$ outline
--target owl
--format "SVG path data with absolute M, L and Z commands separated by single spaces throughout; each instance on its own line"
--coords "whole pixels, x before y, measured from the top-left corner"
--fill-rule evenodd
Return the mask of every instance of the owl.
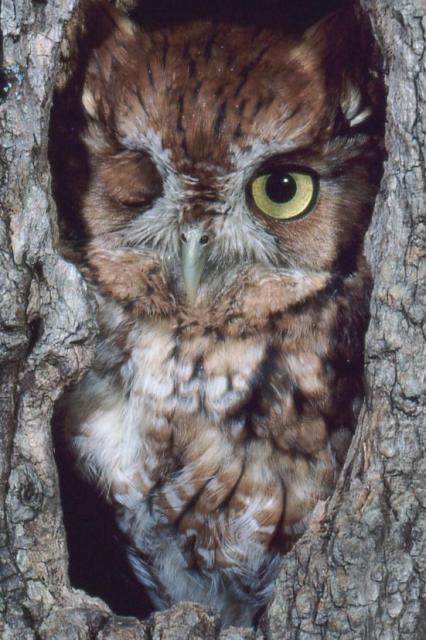
M 125 539 L 128 562 L 159 610 L 184 599 L 207 604 L 220 612 L 224 625 L 249 625 L 269 599 L 283 555 L 307 528 L 317 503 L 331 496 L 349 444 L 362 391 L 363 339 L 367 323 L 370 275 L 361 250 L 380 176 L 381 142 L 374 126 L 374 104 L 359 54 L 350 48 L 345 14 L 336 13 L 301 33 L 286 29 L 281 22 L 262 25 L 208 17 L 136 26 L 117 11 L 101 5 L 102 19 L 109 29 L 89 54 L 82 94 L 84 121 L 82 140 L 88 179 L 70 185 L 80 223 L 66 251 L 85 277 L 97 300 L 99 332 L 93 366 L 63 398 L 63 434 L 82 474 L 100 488 Z

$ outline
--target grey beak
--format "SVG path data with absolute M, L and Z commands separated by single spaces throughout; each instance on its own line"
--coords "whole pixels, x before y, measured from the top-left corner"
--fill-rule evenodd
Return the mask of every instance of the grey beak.
M 207 256 L 207 247 L 209 243 L 209 238 L 205 231 L 199 227 L 194 225 L 183 225 L 180 230 L 182 271 L 184 284 L 188 298 L 191 303 L 195 302 Z

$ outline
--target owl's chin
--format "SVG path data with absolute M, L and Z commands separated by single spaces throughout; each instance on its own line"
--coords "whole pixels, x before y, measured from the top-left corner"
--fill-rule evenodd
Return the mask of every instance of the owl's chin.
M 147 294 L 129 302 L 113 295 L 103 296 L 99 306 L 100 312 L 100 324 L 118 337 L 119 341 L 128 333 L 131 342 L 143 331 L 161 329 L 179 334 L 184 339 L 198 339 L 214 334 L 219 341 L 225 338 L 242 339 L 267 334 L 273 339 L 283 333 L 298 335 L 313 331 L 317 318 L 311 309 L 335 305 L 335 290 L 330 285 L 334 279 L 326 272 L 308 274 L 299 272 L 258 270 L 253 266 L 240 273 L 240 277 L 223 289 L 215 289 L 207 282 L 202 285 L 196 300 L 190 305 L 183 292 L 163 291 L 159 293 L 154 289 Z M 356 287 L 362 287 L 362 279 L 359 275 L 354 283 Z
M 151 252 L 128 249 L 107 249 L 93 246 L 88 253 L 88 260 L 83 270 L 106 300 L 111 299 L 118 303 L 126 317 L 139 320 L 164 320 L 184 326 L 203 328 L 219 327 L 225 334 L 235 335 L 239 331 L 263 330 L 271 323 L 271 319 L 284 315 L 295 306 L 313 299 L 327 289 L 332 279 L 330 272 L 282 268 L 250 263 L 234 267 L 225 265 L 212 269 L 207 266 L 196 281 L 196 287 L 188 294 L 188 288 L 177 265 L 175 270 L 165 267 L 162 259 Z

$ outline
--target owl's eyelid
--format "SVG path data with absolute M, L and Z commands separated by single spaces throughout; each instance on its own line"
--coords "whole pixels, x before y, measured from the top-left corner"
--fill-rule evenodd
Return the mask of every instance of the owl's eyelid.
M 149 161 L 160 177 L 163 181 L 167 174 L 163 165 L 163 163 L 159 162 L 155 155 L 149 147 L 132 147 L 126 146 L 122 143 L 119 143 L 119 150 L 110 157 L 119 161 L 120 157 L 126 157 L 124 156 L 134 157 L 136 160 L 141 159 Z
M 110 196 L 112 202 L 116 205 L 122 206 L 123 208 L 138 211 L 139 209 L 141 213 L 149 208 L 156 200 L 162 196 L 162 192 L 159 193 L 151 194 L 142 199 L 133 201 L 121 199 Z
M 316 180 L 319 180 L 320 176 L 312 167 L 294 162 L 278 162 L 275 160 L 269 160 L 261 165 L 252 175 L 248 183 L 250 183 L 256 178 L 262 175 L 267 175 L 272 174 L 277 171 L 285 171 L 291 173 L 296 173 L 309 175 Z
M 137 156 L 142 156 L 150 160 L 155 164 L 147 150 L 142 148 L 140 149 L 130 148 L 119 144 L 117 150 L 112 154 L 112 158 L 119 158 L 125 155 L 139 157 Z
M 123 206 L 130 209 L 145 209 L 150 205 L 153 200 L 149 199 L 146 200 L 142 200 L 133 202 L 120 200 L 117 202 Z

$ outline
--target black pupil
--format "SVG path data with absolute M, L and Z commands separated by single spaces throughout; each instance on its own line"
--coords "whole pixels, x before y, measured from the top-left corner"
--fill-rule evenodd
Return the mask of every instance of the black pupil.
M 288 173 L 283 173 L 281 174 L 277 173 L 269 176 L 266 182 L 265 189 L 267 195 L 273 202 L 280 203 L 287 203 L 293 199 L 297 191 L 297 184 L 293 177 Z

